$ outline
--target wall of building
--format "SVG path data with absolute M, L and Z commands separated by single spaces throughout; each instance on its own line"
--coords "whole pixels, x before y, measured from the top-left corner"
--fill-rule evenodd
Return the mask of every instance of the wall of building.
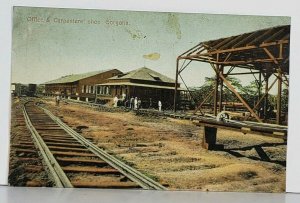
M 158 105 L 158 101 L 160 100 L 165 108 L 168 108 L 172 106 L 173 102 L 174 94 L 174 90 L 171 89 L 155 88 L 136 86 L 115 85 L 111 85 L 110 84 L 108 93 L 104 92 L 103 94 L 97 94 L 97 96 L 99 103 L 105 102 L 106 101 L 107 103 L 111 103 L 112 99 L 116 96 L 120 99 L 122 99 L 122 95 L 124 94 L 126 95 L 126 99 L 124 100 L 128 100 L 132 97 L 137 97 L 141 99 L 142 103 L 142 108 L 147 108 L 151 107 L 156 108 Z
M 113 70 L 102 73 L 91 77 L 80 80 L 78 85 L 78 89 L 79 97 L 87 98 L 91 99 L 95 99 L 96 91 L 96 84 L 100 84 L 108 81 L 107 80 L 107 79 L 121 73 L 119 70 L 115 69 L 113 69 Z
M 77 81 L 73 83 L 53 84 L 46 84 L 45 87 L 45 94 L 48 95 L 54 95 L 58 93 L 59 93 L 63 96 L 68 97 L 75 99 L 79 99 L 84 101 L 88 98 L 89 99 L 95 99 L 95 92 L 96 84 L 99 84 L 107 81 L 107 79 L 121 73 L 118 69 L 114 69 L 113 70 L 98 74 L 94 76 Z
M 73 83 L 57 84 L 46 84 L 45 87 L 45 94 L 48 95 L 54 95 L 58 93 L 59 93 L 63 96 L 75 96 L 77 92 L 78 88 L 78 82 Z

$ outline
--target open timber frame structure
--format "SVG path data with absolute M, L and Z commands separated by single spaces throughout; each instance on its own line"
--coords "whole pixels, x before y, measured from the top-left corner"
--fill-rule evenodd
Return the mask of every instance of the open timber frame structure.
M 218 110 L 222 111 L 223 92 L 224 84 L 230 89 L 243 104 L 254 118 L 259 122 L 263 122 L 262 117 L 266 119 L 266 113 L 268 106 L 268 94 L 277 81 L 276 114 L 276 124 L 282 124 L 281 108 L 282 92 L 282 83 L 288 88 L 289 84 L 288 74 L 289 76 L 289 57 L 290 35 L 290 25 L 284 25 L 242 34 L 235 36 L 202 42 L 183 53 L 177 57 L 175 90 L 174 93 L 174 111 L 178 109 L 179 103 L 177 95 L 178 83 L 179 76 L 185 85 L 181 74 L 189 65 L 193 61 L 209 63 L 215 72 L 216 78 L 214 88 L 211 92 L 195 109 L 195 113 L 199 110 L 206 101 L 213 96 L 214 115 L 218 115 Z M 255 105 L 251 107 L 230 82 L 225 77 L 235 75 L 244 75 L 249 74 L 253 75 L 258 85 L 258 99 Z M 262 106 L 263 110 L 263 116 L 261 117 L 258 115 L 256 110 Z M 238 68 L 241 70 L 245 70 L 245 72 L 232 73 L 233 70 Z M 275 75 L 275 80 L 270 84 L 270 77 Z M 264 93 L 260 92 L 264 84 Z M 225 73 L 225 68 L 229 69 Z M 246 115 L 245 120 L 249 119 Z

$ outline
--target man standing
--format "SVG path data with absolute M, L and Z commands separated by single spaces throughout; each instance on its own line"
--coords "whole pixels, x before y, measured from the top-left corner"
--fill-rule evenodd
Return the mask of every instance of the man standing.
M 118 98 L 119 97 L 115 96 L 113 102 L 114 100 L 114 107 L 117 107 L 118 103 Z
M 135 97 L 134 102 L 134 110 L 137 110 L 138 106 L 138 101 L 137 97 Z
M 162 103 L 159 99 L 158 103 L 158 107 L 159 111 L 161 111 L 162 105 Z
M 138 108 L 136 109 L 140 109 L 141 107 L 141 100 L 142 99 L 138 98 L 137 105 Z
M 132 109 L 133 111 L 134 107 L 134 98 L 132 96 L 130 99 L 130 109 Z
M 60 96 L 58 94 L 56 97 L 56 105 L 59 106 L 60 100 Z

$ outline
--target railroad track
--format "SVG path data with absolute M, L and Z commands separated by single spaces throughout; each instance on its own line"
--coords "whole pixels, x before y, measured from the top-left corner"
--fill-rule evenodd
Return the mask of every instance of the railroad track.
M 166 188 L 128 165 L 96 146 L 92 142 L 75 131 L 55 116 L 48 110 L 40 106 L 35 105 L 33 101 L 28 101 L 22 106 L 26 124 L 31 133 L 35 147 L 38 149 L 50 178 L 56 187 L 82 187 L 105 188 L 137 188 L 161 190 L 165 190 Z

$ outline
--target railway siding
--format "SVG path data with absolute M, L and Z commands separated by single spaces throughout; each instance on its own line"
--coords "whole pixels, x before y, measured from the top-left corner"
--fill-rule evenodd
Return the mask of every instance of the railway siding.
M 86 187 L 109 188 L 141 188 L 148 189 L 165 190 L 166 188 L 138 171 L 100 149 L 90 141 L 82 136 L 67 125 L 45 108 L 36 106 L 33 101 L 30 101 L 25 103 L 23 110 L 25 118 L 26 124 L 32 135 L 35 145 L 38 149 L 46 165 L 47 170 L 51 175 L 56 187 Z

